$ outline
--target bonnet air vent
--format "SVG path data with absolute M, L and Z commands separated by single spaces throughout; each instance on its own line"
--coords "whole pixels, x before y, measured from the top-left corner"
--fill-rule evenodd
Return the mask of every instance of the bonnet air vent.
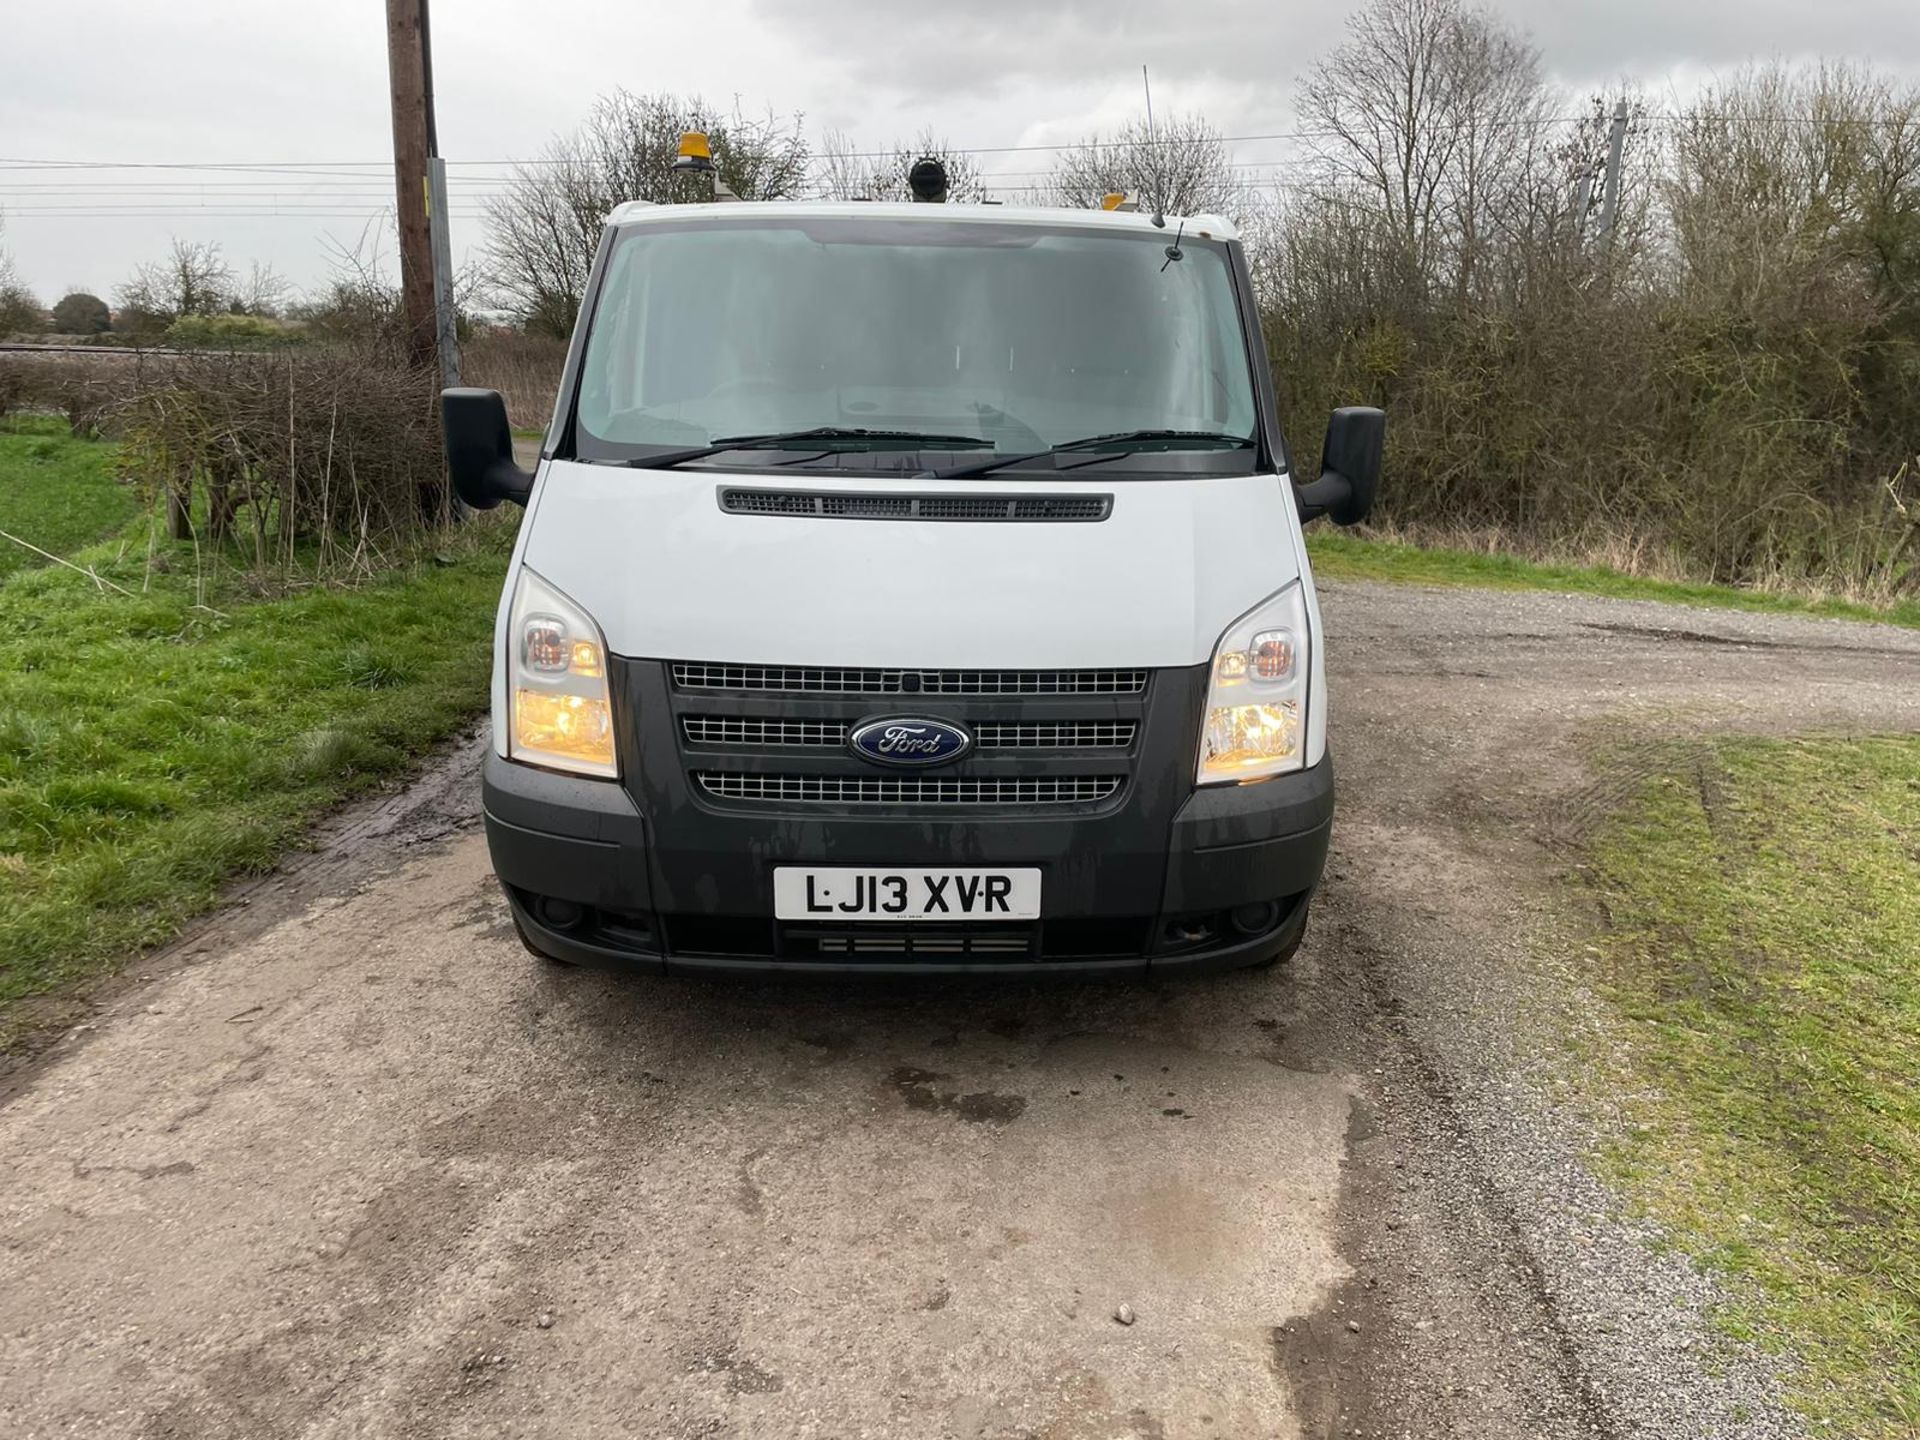
M 935 521 L 1094 522 L 1105 520 L 1111 513 L 1113 497 L 1109 494 L 930 494 L 809 492 L 721 487 L 718 502 L 725 513 L 826 518 Z

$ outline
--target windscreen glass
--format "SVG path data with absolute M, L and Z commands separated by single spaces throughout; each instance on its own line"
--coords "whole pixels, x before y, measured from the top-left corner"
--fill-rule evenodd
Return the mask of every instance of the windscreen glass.
M 1100 435 L 1156 430 L 1249 441 L 1257 427 L 1253 385 L 1225 246 L 1186 236 L 1177 261 L 1165 254 L 1174 232 L 1129 233 L 977 221 L 717 218 L 630 228 L 615 244 L 592 322 L 580 379 L 577 444 L 583 457 L 644 459 L 652 451 L 826 427 L 927 436 L 927 449 L 975 447 L 979 455 L 1035 453 Z M 1236 449 L 1200 441 L 1193 449 L 1231 458 Z

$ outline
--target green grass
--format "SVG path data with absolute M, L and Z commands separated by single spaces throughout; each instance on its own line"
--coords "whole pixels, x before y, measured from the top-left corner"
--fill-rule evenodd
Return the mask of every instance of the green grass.
M 1920 1434 L 1920 937 L 1920 738 L 1850 741 L 1734 740 L 1679 754 L 1598 837 L 1591 861 L 1609 925 L 1598 944 L 1601 988 L 1614 1007 L 1631 1059 L 1603 1083 L 1630 1095 L 1628 1126 L 1608 1157 L 1618 1177 L 1706 1263 L 1738 1278 L 1727 1327 L 1801 1359 L 1798 1401 L 1836 1435 L 1893 1437 Z
M 1316 578 L 1374 580 L 1512 590 L 1546 590 L 1748 611 L 1882 622 L 1920 629 L 1920 600 L 1907 600 L 1885 610 L 1839 599 L 1813 599 L 1726 586 L 1647 579 L 1604 568 L 1533 563 L 1513 556 L 1418 547 L 1396 542 L 1369 540 L 1317 527 L 1307 535 L 1311 561 Z
M 65 422 L 34 417 L 0 423 L 0 530 L 60 557 L 117 531 L 133 520 L 140 503 L 131 488 L 117 480 L 114 452 L 108 446 L 72 438 Z M 51 563 L 15 542 L 0 538 L 0 579 L 19 571 Z
M 358 588 L 314 587 L 262 599 L 234 573 L 197 587 L 190 547 L 161 547 L 171 569 L 148 574 L 144 518 L 121 540 L 80 552 L 79 559 L 135 594 L 123 595 L 62 567 L 17 572 L 0 582 L 0 1008 L 110 968 L 126 953 L 169 936 L 236 874 L 268 868 L 326 808 L 391 776 L 484 709 L 493 615 L 511 536 L 508 524 L 476 523 L 439 556 L 428 554 Z M 0 451 L 0 493 L 31 460 Z M 111 457 L 93 453 L 72 462 L 102 467 Z

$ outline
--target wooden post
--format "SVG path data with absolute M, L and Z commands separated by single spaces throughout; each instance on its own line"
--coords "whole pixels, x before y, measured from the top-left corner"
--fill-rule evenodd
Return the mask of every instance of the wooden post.
M 209 538 L 216 544 L 223 543 L 230 533 L 235 507 L 233 482 L 240 465 L 234 456 L 223 452 L 209 460 L 207 481 Z
M 166 518 L 168 538 L 175 540 L 187 540 L 192 538 L 191 501 L 193 470 L 192 460 L 176 464 L 174 473 L 169 479 L 166 498 Z
M 426 0 L 387 0 L 388 45 L 401 284 L 411 362 L 417 366 L 438 368 L 433 248 L 430 220 L 429 159 L 432 150 L 426 58 Z

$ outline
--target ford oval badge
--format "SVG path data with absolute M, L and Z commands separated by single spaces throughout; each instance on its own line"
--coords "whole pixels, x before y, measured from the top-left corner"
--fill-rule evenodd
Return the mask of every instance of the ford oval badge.
M 912 767 L 934 766 L 960 759 L 973 748 L 973 738 L 966 730 L 947 722 L 917 717 L 899 717 L 869 720 L 856 726 L 849 736 L 849 748 L 861 758 L 879 764 Z

